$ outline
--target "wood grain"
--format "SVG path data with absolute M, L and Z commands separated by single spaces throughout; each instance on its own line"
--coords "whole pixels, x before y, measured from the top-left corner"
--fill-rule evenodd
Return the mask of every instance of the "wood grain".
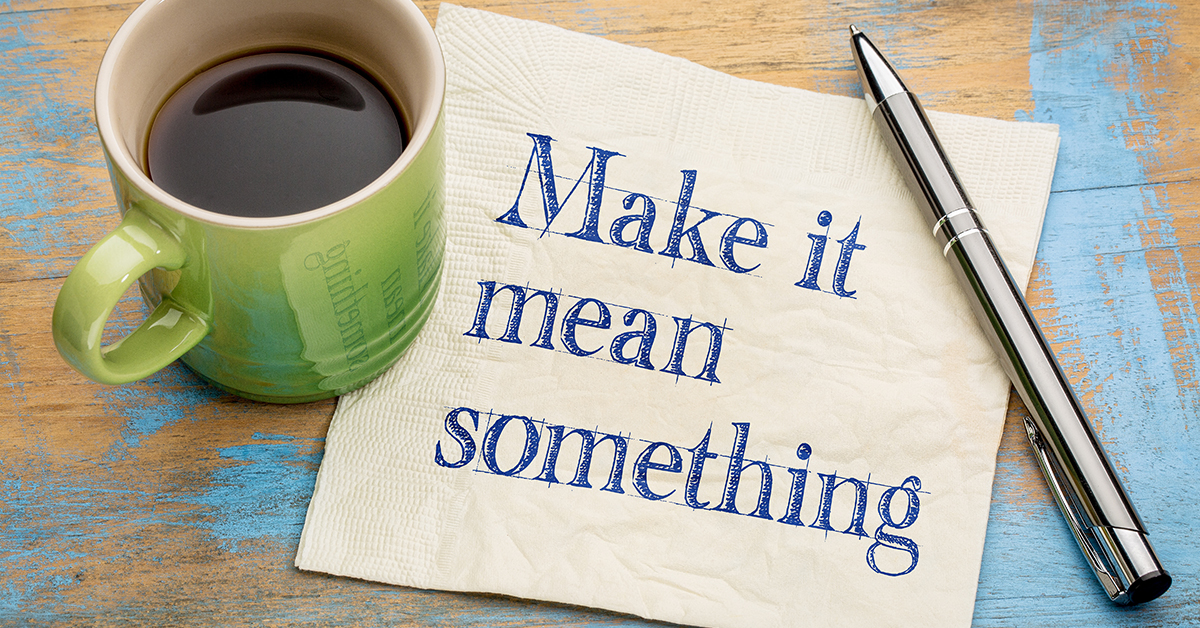
M 544 22 L 685 58 L 740 77 L 837 94 L 860 94 L 845 42 L 850 22 L 869 32 L 903 71 L 928 107 L 959 113 L 1058 123 L 1062 134 L 1059 164 L 1029 297 L 1177 582 L 1165 598 L 1129 612 L 1105 600 L 1048 496 L 1018 425 L 1024 409 L 1014 402 L 1002 440 L 974 622 L 978 626 L 1167 626 L 1200 624 L 1198 507 L 1189 489 L 1200 467 L 1197 440 L 1200 267 L 1196 124 L 1200 117 L 1195 52 L 1200 41 L 1200 8 L 1129 0 L 1083 3 L 1013 0 L 955 0 L 903 3 L 884 0 L 804 1 L 479 0 L 465 5 Z M 91 90 L 105 44 L 136 4 L 104 4 L 90 0 L 0 1 L 0 479 L 0 625 L 253 625 L 543 626 L 648 625 L 632 617 L 505 598 L 413 590 L 299 572 L 291 564 L 334 402 L 283 407 L 252 403 L 215 391 L 179 364 L 132 386 L 106 387 L 84 380 L 58 358 L 49 333 L 50 311 L 64 276 L 92 243 L 116 224 L 106 170 L 93 127 Z M 132 295 L 118 309 L 110 333 L 126 332 L 145 314 Z M 421 1 L 432 24 L 437 2 Z

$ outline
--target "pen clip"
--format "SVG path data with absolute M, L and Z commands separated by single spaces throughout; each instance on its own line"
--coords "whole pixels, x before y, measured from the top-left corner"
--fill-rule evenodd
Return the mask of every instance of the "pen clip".
M 1040 433 L 1030 418 L 1026 417 L 1023 422 L 1038 463 L 1047 481 L 1051 492 L 1075 539 L 1098 579 L 1111 599 L 1116 600 L 1126 595 L 1127 591 L 1116 578 L 1117 568 L 1109 560 L 1102 541 L 1097 538 L 1094 527 L 1089 525 L 1083 514 L 1076 497 L 1059 473 L 1045 445 Z

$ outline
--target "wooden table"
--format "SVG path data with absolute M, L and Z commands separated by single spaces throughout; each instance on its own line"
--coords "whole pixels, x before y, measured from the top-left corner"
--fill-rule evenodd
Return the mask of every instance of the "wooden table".
M 1200 285 L 1198 149 L 1200 8 L 1137 1 L 947 0 L 941 2 L 762 0 L 478 0 L 463 4 L 554 24 L 683 57 L 737 76 L 836 94 L 860 94 L 847 44 L 847 24 L 857 23 L 889 54 L 930 108 L 1000 118 L 1058 123 L 1063 140 L 1029 298 L 1176 581 L 1165 597 L 1132 611 L 1111 606 L 1092 576 L 1048 494 L 1020 429 L 1020 402 L 1011 407 L 1000 454 L 975 612 L 977 626 L 1200 626 L 1200 507 L 1193 486 L 1200 477 L 1200 326 L 1196 322 Z M 412 590 L 300 572 L 291 565 L 335 401 L 283 407 L 246 402 L 208 387 L 181 365 L 126 387 L 98 386 L 69 369 L 53 348 L 49 317 L 64 276 L 90 245 L 118 223 L 91 112 L 94 75 L 108 40 L 136 5 L 82 0 L 6 0 L 0 3 L 0 492 L 0 624 L 177 625 L 297 624 L 439 626 L 646 625 L 626 616 L 497 597 Z M 109 333 L 125 333 L 145 314 L 130 293 Z M 430 22 L 436 19 L 436 2 L 421 0 Z

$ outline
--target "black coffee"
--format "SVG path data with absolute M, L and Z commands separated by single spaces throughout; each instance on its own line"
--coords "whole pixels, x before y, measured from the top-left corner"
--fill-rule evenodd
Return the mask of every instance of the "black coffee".
M 188 203 L 210 211 L 248 217 L 280 216 L 307 211 L 338 201 L 367 186 L 397 160 L 405 144 L 405 128 L 391 102 L 371 80 L 347 65 L 314 55 L 290 53 L 264 53 L 234 59 L 199 74 L 174 93 L 163 106 L 151 126 L 147 152 L 149 177 L 167 192 Z

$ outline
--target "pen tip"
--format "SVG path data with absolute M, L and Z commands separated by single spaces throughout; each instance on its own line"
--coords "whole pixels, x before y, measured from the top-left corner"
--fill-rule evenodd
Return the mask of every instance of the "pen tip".
M 850 33 L 852 36 L 860 33 L 861 32 L 855 25 L 851 24 L 849 27 Z

